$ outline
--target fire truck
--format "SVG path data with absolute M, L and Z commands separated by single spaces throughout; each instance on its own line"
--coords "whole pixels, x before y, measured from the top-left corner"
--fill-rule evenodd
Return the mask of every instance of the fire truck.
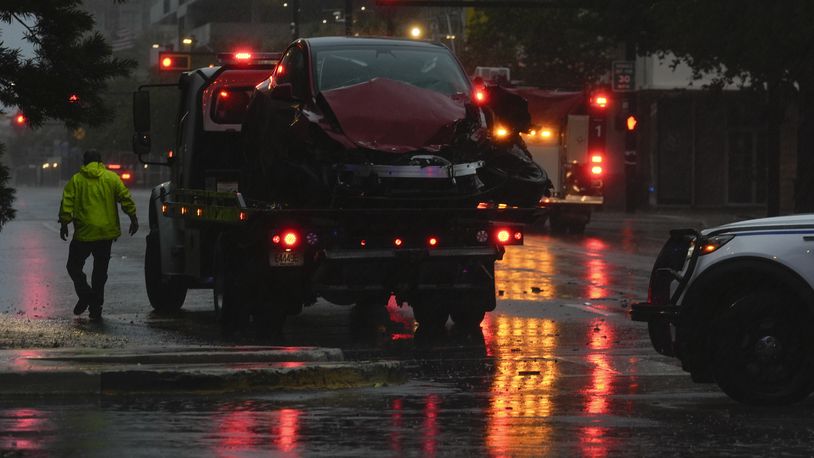
M 344 113 L 357 117 L 362 109 L 340 111 L 342 97 L 369 87 L 398 101 L 409 90 L 428 101 L 435 101 L 467 118 L 456 128 L 457 144 L 470 142 L 496 151 L 488 139 L 475 136 L 489 130 L 480 107 L 455 93 L 453 97 L 377 77 L 363 84 L 351 79 L 357 66 L 368 72 L 374 65 L 357 65 L 361 58 L 397 59 L 402 49 L 409 49 L 403 70 L 414 60 L 419 75 L 428 76 L 419 58 L 426 53 L 468 90 L 470 83 L 457 60 L 446 48 L 400 40 L 343 39 L 297 40 L 284 54 L 239 52 L 220 56 L 222 64 L 181 72 L 176 83 L 145 85 L 134 93 L 134 151 L 144 163 L 171 167 L 171 180 L 153 188 L 148 209 L 150 231 L 146 241 L 145 280 L 150 303 L 159 313 L 181 309 L 189 289 L 213 289 L 213 310 L 227 335 L 252 323 L 260 333 L 279 333 L 286 318 L 321 298 L 335 304 L 383 308 L 391 297 L 411 306 L 420 330 L 440 331 L 450 317 L 456 326 L 477 329 L 485 313 L 495 308 L 494 266 L 509 245 L 523 245 L 524 225 L 539 217 L 542 209 L 473 200 L 473 188 L 484 185 L 474 175 L 485 163 L 478 159 L 444 159 L 438 149 L 397 154 L 353 146 L 332 154 L 325 145 L 349 144 L 350 124 L 338 127 Z M 165 116 L 157 127 L 172 124 L 176 133 L 170 145 L 155 145 L 150 133 L 154 118 Z M 157 92 L 170 90 L 180 96 L 177 110 L 168 120 L 166 110 L 156 109 Z M 299 160 L 311 151 L 341 161 L 310 172 Z M 269 124 L 288 114 L 295 120 L 274 124 L 304 136 L 297 149 Z M 331 190 L 321 194 L 328 197 L 318 205 L 304 198 L 324 188 L 307 180 L 319 180 L 330 175 Z M 340 54 L 349 42 L 353 53 L 366 46 L 376 51 L 350 59 Z M 310 72 L 306 55 L 316 56 L 313 72 L 334 72 L 300 78 L 296 72 Z M 411 141 L 415 136 L 402 136 L 404 129 L 417 126 L 394 123 L 395 134 Z M 337 89 L 322 89 L 310 82 L 331 80 Z M 315 95 L 300 94 L 296 82 L 303 81 Z M 144 159 L 155 149 L 164 156 L 160 161 Z M 357 122 L 355 132 L 364 135 L 369 122 Z M 385 144 L 387 132 L 376 131 L 377 139 Z M 391 110 L 384 114 L 400 117 L 405 113 Z M 270 112 L 267 103 L 279 108 Z M 315 114 L 320 109 L 331 116 Z
M 583 233 L 591 218 L 592 211 L 604 205 L 604 179 L 606 171 L 607 110 L 611 101 L 607 91 L 596 90 L 589 93 L 548 90 L 532 87 L 511 85 L 510 69 L 503 67 L 476 67 L 474 77 L 480 78 L 490 87 L 500 87 L 524 98 L 531 118 L 531 129 L 521 134 L 535 162 L 548 172 L 548 176 L 552 183 L 552 193 L 541 200 L 540 206 L 547 209 L 550 228 L 553 233 Z

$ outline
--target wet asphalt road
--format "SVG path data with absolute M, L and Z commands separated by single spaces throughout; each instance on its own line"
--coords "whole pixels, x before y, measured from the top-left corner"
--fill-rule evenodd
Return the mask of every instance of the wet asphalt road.
M 768 409 L 737 405 L 710 385 L 694 385 L 673 360 L 659 356 L 650 347 L 645 325 L 627 320 L 626 305 L 645 297 L 651 263 L 669 228 L 715 224 L 736 218 L 731 215 L 652 215 L 632 217 L 613 213 L 598 214 L 584 237 L 552 237 L 544 232 L 526 237 L 526 247 L 510 248 L 495 274 L 500 294 L 497 311 L 487 315 L 480 336 L 458 336 L 452 328 L 447 339 L 415 342 L 412 313 L 391 303 L 379 316 L 361 314 L 353 309 L 320 303 L 289 319 L 284 344 L 341 347 L 350 359 L 400 359 L 409 363 L 411 378 L 406 385 L 337 391 L 255 394 L 231 397 L 47 399 L 0 399 L 0 454 L 174 456 L 454 455 L 533 456 L 698 455 L 814 455 L 813 400 L 791 407 Z M 137 237 L 124 237 L 114 244 L 103 327 L 96 327 L 72 316 L 73 292 L 64 268 L 68 244 L 59 240 L 56 219 L 59 191 L 55 189 L 22 189 L 18 201 L 19 217 L 0 234 L 0 345 L 5 347 L 65 345 L 124 346 L 189 343 L 244 344 L 219 339 L 207 291 L 192 291 L 182 314 L 166 318 L 150 312 L 141 275 L 146 219 Z M 148 194 L 136 191 L 137 202 L 142 211 Z

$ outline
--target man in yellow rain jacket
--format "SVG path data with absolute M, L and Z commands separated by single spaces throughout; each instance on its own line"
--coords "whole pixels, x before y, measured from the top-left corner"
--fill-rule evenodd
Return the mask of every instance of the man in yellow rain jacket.
M 59 214 L 59 221 L 61 225 L 60 236 L 64 241 L 68 238 L 68 224 L 72 222 L 74 226 L 74 235 L 70 244 L 67 269 L 79 298 L 73 313 L 80 316 L 89 306 L 91 321 L 99 321 L 104 300 L 104 290 L 111 253 L 112 242 L 121 236 L 117 203 L 121 205 L 122 209 L 130 218 L 129 232 L 131 236 L 139 230 L 135 204 L 131 197 L 130 193 L 116 173 L 109 171 L 101 161 L 101 155 L 96 150 L 90 150 L 84 153 L 83 161 L 84 165 L 68 182 L 64 189 Z M 90 286 L 83 271 L 85 260 L 93 254 L 93 269 Z

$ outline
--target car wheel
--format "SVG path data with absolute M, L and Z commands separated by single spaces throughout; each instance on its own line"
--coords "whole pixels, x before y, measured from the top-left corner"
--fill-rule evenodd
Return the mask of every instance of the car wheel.
M 779 405 L 792 403 L 804 399 L 812 390 L 812 357 L 814 349 L 812 335 L 809 330 L 810 315 L 804 303 L 793 293 L 774 289 L 765 289 L 744 294 L 729 302 L 730 305 L 720 317 L 713 336 L 713 370 L 715 380 L 725 393 L 735 400 L 751 404 Z
M 183 306 L 187 292 L 187 288 L 182 279 L 172 277 L 168 279 L 164 278 L 161 265 L 160 237 L 158 233 L 150 233 L 146 238 L 145 266 L 144 268 L 146 289 L 149 300 L 153 308 L 158 312 L 173 312 L 178 310 Z

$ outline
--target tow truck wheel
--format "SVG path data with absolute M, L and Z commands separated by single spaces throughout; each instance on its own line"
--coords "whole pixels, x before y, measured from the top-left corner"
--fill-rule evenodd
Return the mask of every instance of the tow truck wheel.
M 214 278 L 213 285 L 213 302 L 216 319 L 220 323 L 222 334 L 227 337 L 231 336 L 248 322 L 248 314 L 242 307 L 243 298 L 240 294 L 240 288 L 235 273 L 235 269 L 229 262 L 223 240 L 219 238 L 216 243 L 214 252 L 213 267 Z
M 445 303 L 431 298 L 423 298 L 421 301 L 411 304 L 415 320 L 418 322 L 418 330 L 425 334 L 432 335 L 445 332 L 446 323 L 449 317 L 449 308 Z
M 722 390 L 733 399 L 751 404 L 774 405 L 790 404 L 806 397 L 812 391 L 814 340 L 807 328 L 811 318 L 805 306 L 795 294 L 778 289 L 765 289 L 744 294 L 732 301 L 722 316 L 714 336 L 713 368 L 715 379 Z
M 161 260 L 160 241 L 159 234 L 151 232 L 146 238 L 145 266 L 144 270 L 146 287 L 149 300 L 153 308 L 158 312 L 171 312 L 179 310 L 183 305 L 187 291 L 187 287 L 180 278 L 174 278 L 164 279 L 161 268 Z
M 485 316 L 485 310 L 478 308 L 464 306 L 453 307 L 450 313 L 451 318 L 455 326 L 464 330 L 478 329 Z

